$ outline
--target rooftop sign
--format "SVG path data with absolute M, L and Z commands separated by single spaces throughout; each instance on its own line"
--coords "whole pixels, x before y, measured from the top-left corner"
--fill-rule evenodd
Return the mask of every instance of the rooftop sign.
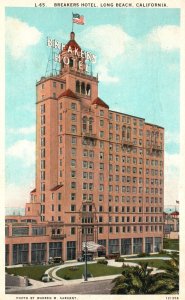
M 60 63 L 63 61 L 64 64 L 69 64 L 69 57 L 67 56 L 62 57 L 60 56 L 60 52 L 63 51 L 66 45 L 66 44 L 60 42 L 54 39 L 52 39 L 48 37 L 47 40 L 47 46 L 54 49 L 59 50 L 59 53 L 54 53 L 54 57 L 53 58 L 56 62 Z M 76 47 L 74 49 L 69 45 L 68 49 L 66 50 L 68 54 L 69 53 L 73 54 L 74 57 L 79 58 L 83 58 L 87 61 L 91 62 L 92 63 L 96 63 L 96 57 L 93 53 L 86 51 L 83 50 Z M 82 67 L 82 62 L 79 61 L 79 67 Z M 86 67 L 87 69 L 87 66 Z

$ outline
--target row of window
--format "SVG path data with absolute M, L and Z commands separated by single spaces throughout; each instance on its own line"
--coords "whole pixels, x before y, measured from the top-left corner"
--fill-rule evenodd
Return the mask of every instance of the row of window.
M 116 226 L 114 227 L 110 226 L 109 229 L 109 233 L 117 233 L 121 232 L 125 233 L 138 232 L 143 232 L 145 229 L 145 232 L 162 232 L 163 230 L 163 226 L 159 225 L 160 226 L 154 225 L 156 226 L 150 225 L 152 226 L 131 226 L 127 225 L 129 226 Z M 99 227 L 98 230 L 99 234 L 104 233 L 104 227 Z
M 64 88 L 64 84 L 59 82 L 53 81 L 52 82 L 52 87 L 55 88 L 60 87 L 60 89 L 63 89 Z M 43 82 L 41 86 L 42 88 L 43 90 L 45 88 L 45 84 Z
M 139 197 L 133 196 L 134 197 L 126 196 L 117 196 L 113 197 L 112 195 L 109 195 L 109 202 L 112 202 L 113 200 L 116 202 L 129 203 L 133 202 L 134 203 L 138 203 L 136 202 L 143 203 L 143 197 Z M 146 203 L 162 203 L 162 198 L 154 197 L 146 197 L 145 200 Z M 82 193 L 82 200 L 85 201 L 93 201 L 93 194 Z M 76 199 L 76 193 L 71 193 L 70 196 L 71 201 L 75 201 Z M 98 200 L 98 201 L 103 202 L 104 200 L 104 195 L 100 194 L 99 193 Z M 41 202 L 44 202 L 45 200 L 45 194 L 41 194 Z M 59 193 L 58 198 L 58 200 L 61 200 L 63 194 Z M 53 198 L 54 201 L 54 196 L 52 196 Z M 161 210 L 162 212 L 162 207 Z

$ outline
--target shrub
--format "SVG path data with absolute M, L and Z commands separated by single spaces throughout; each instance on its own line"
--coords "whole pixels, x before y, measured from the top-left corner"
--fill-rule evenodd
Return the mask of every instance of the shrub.
M 161 250 L 160 249 L 159 254 L 167 254 L 167 251 L 163 250 Z
M 123 257 L 119 257 L 115 259 L 115 262 L 124 262 L 125 260 Z
M 150 256 L 150 253 L 143 253 L 145 252 L 138 254 L 137 257 L 145 257 Z
M 98 260 L 97 263 L 99 264 L 103 264 L 107 265 L 108 263 L 108 261 L 103 259 L 102 260 Z
M 65 274 L 63 278 L 66 280 L 70 280 L 71 279 L 69 275 Z

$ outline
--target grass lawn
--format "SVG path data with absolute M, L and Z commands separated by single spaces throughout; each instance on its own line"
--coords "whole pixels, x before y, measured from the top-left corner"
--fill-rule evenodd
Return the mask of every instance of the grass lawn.
M 46 270 L 52 267 L 53 265 L 46 266 L 42 266 L 38 265 L 40 266 L 28 266 L 22 267 L 10 268 L 6 268 L 6 272 L 9 274 L 11 274 L 23 276 L 29 276 L 27 277 L 36 280 L 41 281 L 41 278 L 43 274 L 44 274 Z
M 166 262 L 164 260 L 160 259 L 153 259 L 155 260 L 150 259 L 146 260 L 148 259 L 143 260 L 139 260 L 135 259 L 137 260 L 126 260 L 125 262 L 139 263 L 142 262 L 148 262 L 148 266 L 151 267 L 159 268 L 160 269 L 162 267 L 166 266 Z
M 104 276 L 117 274 L 121 274 L 123 269 L 124 268 L 118 267 L 114 267 L 101 264 L 89 264 L 87 265 L 88 273 L 91 273 L 93 276 L 94 277 Z M 70 270 L 70 267 L 67 267 L 59 270 L 56 274 L 58 276 L 65 279 L 78 279 L 82 278 L 82 274 L 84 273 L 84 265 L 80 265 L 77 270 Z
M 163 241 L 163 247 L 164 249 L 179 250 L 179 240 L 177 239 L 166 239 L 166 237 Z

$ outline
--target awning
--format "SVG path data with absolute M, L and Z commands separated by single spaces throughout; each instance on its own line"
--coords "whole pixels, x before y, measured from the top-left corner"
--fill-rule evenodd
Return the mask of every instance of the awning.
M 100 245 L 92 241 L 88 241 L 86 244 L 86 242 L 82 242 L 82 249 L 84 252 L 86 245 L 87 247 L 87 251 L 92 252 L 102 251 L 106 249 L 105 248 L 103 245 Z

